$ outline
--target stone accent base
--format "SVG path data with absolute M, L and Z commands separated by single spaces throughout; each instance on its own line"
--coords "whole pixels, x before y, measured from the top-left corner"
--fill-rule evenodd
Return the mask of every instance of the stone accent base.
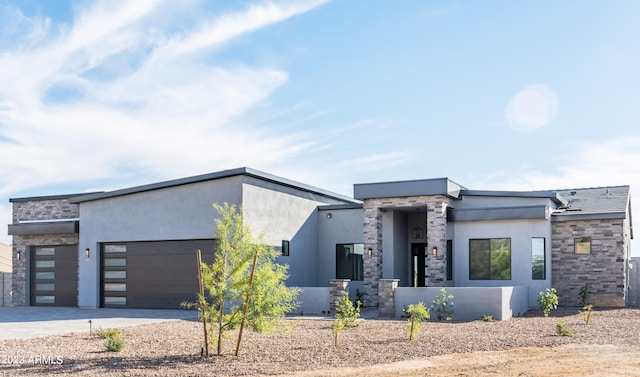
M 379 315 L 381 317 L 395 317 L 395 301 L 394 293 L 395 295 L 395 290 L 398 286 L 399 279 L 380 279 L 378 282 L 378 293 Z
M 339 301 L 342 297 L 342 292 L 348 292 L 348 286 L 351 280 L 349 279 L 331 279 L 330 282 L 330 291 L 329 295 L 330 297 L 330 312 L 335 314 L 336 310 L 336 301 Z

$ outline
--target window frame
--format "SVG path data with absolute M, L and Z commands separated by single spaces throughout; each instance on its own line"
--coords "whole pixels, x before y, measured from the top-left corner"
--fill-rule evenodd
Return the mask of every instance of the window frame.
M 290 256 L 290 241 L 288 240 L 282 240 L 281 247 L 281 256 Z
M 512 256 L 512 241 L 510 237 L 497 237 L 493 238 L 477 238 L 469 239 L 469 262 L 468 279 L 471 280 L 487 281 L 491 280 L 504 281 L 510 281 L 513 279 Z M 508 250 L 509 254 L 509 263 L 508 278 L 502 278 L 494 277 L 492 258 L 498 251 L 491 248 L 494 240 L 508 240 L 509 248 Z M 472 277 L 472 241 L 489 241 L 488 256 L 488 261 L 486 262 L 488 270 L 488 274 L 484 274 L 480 277 Z M 487 250 L 479 250 L 484 253 Z
M 531 271 L 532 275 L 531 276 L 532 280 L 546 280 L 546 237 L 531 237 Z M 534 244 L 535 240 L 541 240 L 542 240 L 542 270 L 541 268 L 542 277 L 537 277 L 536 273 L 537 269 L 536 270 L 537 265 L 534 259 L 536 257 L 534 254 Z
M 448 281 L 452 281 L 453 279 L 453 240 L 446 240 L 446 280 Z
M 592 238 L 588 236 L 584 237 L 575 237 L 574 240 L 574 254 L 579 255 L 588 255 L 592 253 Z M 578 247 L 580 243 L 580 245 L 584 244 L 588 244 L 588 252 L 587 250 L 583 251 L 579 251 Z
M 335 245 L 335 273 L 336 279 L 349 279 L 352 281 L 364 281 L 364 243 L 340 243 Z M 355 258 L 351 259 L 351 264 L 349 267 L 350 273 L 350 277 L 339 277 L 339 261 L 338 254 L 340 251 L 344 252 L 345 246 L 351 246 L 351 251 L 348 256 L 353 256 L 360 255 L 360 258 Z M 356 245 L 360 245 L 361 253 L 356 253 Z M 360 266 L 356 266 L 356 263 L 360 262 Z M 338 249 L 342 246 L 342 250 Z

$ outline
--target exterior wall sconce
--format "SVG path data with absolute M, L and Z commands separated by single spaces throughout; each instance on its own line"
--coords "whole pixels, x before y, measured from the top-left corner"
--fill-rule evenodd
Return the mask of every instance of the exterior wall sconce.
M 90 257 L 90 250 L 91 249 L 87 248 L 85 250 L 85 258 L 89 259 Z
M 333 218 L 332 217 L 332 213 L 327 213 L 326 217 L 329 219 Z
M 432 250 L 432 253 L 433 257 L 437 257 L 437 248 L 435 245 Z
M 16 256 L 17 261 L 20 261 L 21 259 L 21 252 L 19 251 L 17 251 Z
M 371 258 L 372 256 L 372 248 L 368 248 L 368 257 Z

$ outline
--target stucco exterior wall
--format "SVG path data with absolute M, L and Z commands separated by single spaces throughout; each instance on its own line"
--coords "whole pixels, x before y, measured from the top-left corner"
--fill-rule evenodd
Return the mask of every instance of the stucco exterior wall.
M 580 306 L 579 289 L 588 282 L 591 288 L 590 303 L 596 306 L 604 306 L 621 307 L 625 305 L 625 292 L 627 285 L 625 273 L 625 247 L 627 247 L 625 239 L 625 220 L 612 220 L 557 221 L 552 224 L 552 285 L 556 288 L 560 305 L 569 306 Z M 590 254 L 576 254 L 574 250 L 574 239 L 579 237 L 591 237 L 592 243 L 592 249 Z
M 202 182 L 92 201 L 80 203 L 81 229 L 79 243 L 79 250 L 88 248 L 92 251 L 90 258 L 79 258 L 79 307 L 99 307 L 99 244 L 106 242 L 181 240 L 213 238 L 216 232 L 215 222 L 216 214 L 213 203 L 242 204 L 242 177 L 230 177 L 222 179 Z
M 361 223 L 362 225 L 363 212 L 362 208 L 352 208 L 350 209 L 321 209 L 318 213 L 318 286 L 325 287 L 329 286 L 329 281 L 336 278 L 336 244 L 352 244 L 363 243 Z M 352 293 L 357 289 L 362 290 L 362 282 L 355 281 L 351 281 L 349 287 L 355 287 Z
M 509 220 L 507 221 L 478 221 L 450 223 L 449 226 L 454 229 L 449 233 L 455 235 L 453 239 L 453 265 L 454 285 L 458 287 L 487 287 L 510 286 L 528 286 L 529 306 L 533 307 L 537 306 L 536 298 L 539 292 L 551 286 L 551 223 L 547 220 Z M 511 280 L 469 280 L 469 239 L 486 239 L 489 238 L 511 238 Z M 531 241 L 533 237 L 545 237 L 546 275 L 546 280 L 532 280 Z

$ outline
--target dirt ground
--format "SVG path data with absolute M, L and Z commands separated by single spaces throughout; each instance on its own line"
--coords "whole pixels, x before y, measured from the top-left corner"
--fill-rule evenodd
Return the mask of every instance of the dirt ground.
M 520 348 L 503 351 L 488 351 L 437 356 L 427 358 L 420 360 L 410 360 L 359 368 L 338 368 L 327 370 L 301 372 L 289 376 L 302 377 L 316 376 L 320 377 L 357 376 L 381 377 L 404 376 L 408 377 L 429 376 L 456 377 L 516 376 L 529 377 L 539 376 L 556 377 L 591 376 L 595 377 L 640 376 L 640 348 L 632 348 L 609 345 L 581 345 L 571 344 L 550 348 Z
M 443 376 L 448 377 L 483 376 L 640 376 L 640 309 L 597 309 L 593 323 L 587 325 L 579 313 L 579 308 L 559 308 L 546 318 L 536 309 L 520 317 L 504 321 L 486 322 L 479 319 L 470 321 L 429 321 L 424 323 L 416 340 L 410 341 L 406 333 L 406 319 L 364 319 L 357 327 L 344 330 L 337 347 L 331 330 L 332 322 L 325 320 L 294 319 L 283 321 L 280 331 L 263 335 L 245 331 L 240 356 L 234 356 L 237 331 L 224 341 L 221 356 L 201 357 L 200 352 L 204 343 L 201 322 L 187 320 L 148 324 L 120 329 L 125 343 L 121 352 L 107 352 L 104 341 L 95 334 L 75 333 L 30 339 L 0 340 L 0 376 L 72 375 L 105 377 L 112 376 L 283 376 L 298 377 L 321 376 L 365 376 L 380 377 L 403 376 Z M 572 336 L 557 336 L 555 327 L 562 320 L 572 332 Z

